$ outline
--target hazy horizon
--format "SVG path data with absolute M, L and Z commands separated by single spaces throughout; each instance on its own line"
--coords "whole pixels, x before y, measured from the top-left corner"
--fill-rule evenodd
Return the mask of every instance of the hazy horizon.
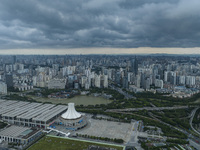
M 62 49 L 12 49 L 0 50 L 0 55 L 43 55 L 57 55 L 76 54 L 74 55 L 85 54 L 124 54 L 200 54 L 200 49 L 199 47 L 193 48 L 161 48 L 145 47 L 142 47 L 138 48 L 80 48 Z

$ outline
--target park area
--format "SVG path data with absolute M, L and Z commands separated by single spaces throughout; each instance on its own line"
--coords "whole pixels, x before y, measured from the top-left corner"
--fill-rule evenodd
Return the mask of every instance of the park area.
M 123 150 L 123 146 L 110 145 L 106 144 L 86 141 L 70 139 L 68 138 L 54 137 L 50 136 L 46 136 L 40 140 L 30 147 L 28 150 L 87 150 L 89 146 L 93 145 L 95 146 L 99 146 L 109 148 L 113 148 L 117 150 Z
M 44 102 L 42 103 L 49 102 L 50 102 L 54 104 L 67 104 L 71 102 L 76 104 L 74 105 L 83 105 L 87 106 L 90 105 L 94 105 L 99 104 L 97 105 L 103 104 L 107 104 L 112 102 L 112 100 L 109 100 L 101 97 L 87 96 L 76 96 L 72 98 L 49 98 L 41 97 L 31 96 L 29 97 L 39 102 Z

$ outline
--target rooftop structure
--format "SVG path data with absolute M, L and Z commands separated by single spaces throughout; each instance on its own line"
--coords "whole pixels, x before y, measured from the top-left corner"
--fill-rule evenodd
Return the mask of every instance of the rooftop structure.
M 26 126 L 35 127 L 35 126 L 44 128 L 48 127 L 49 123 L 50 123 L 55 119 L 57 118 L 67 110 L 67 106 L 63 105 L 57 105 L 49 104 L 35 103 L 16 101 L 4 100 L 0 100 L 0 119 L 2 119 L 2 120 L 10 123 L 13 124 Z
M 68 109 L 64 114 L 63 113 L 61 117 L 64 119 L 77 119 L 81 117 L 81 114 L 79 113 L 75 110 L 74 103 L 68 103 Z
M 0 139 L 5 141 L 12 142 L 20 144 L 25 144 L 23 145 L 27 144 L 35 139 L 42 134 L 41 130 L 39 129 L 34 128 L 22 127 L 13 125 L 11 126 L 10 126 L 0 131 Z
M 49 124 L 51 128 L 56 128 L 56 125 L 61 126 L 66 129 L 69 130 L 74 130 L 74 131 L 82 128 L 86 126 L 87 124 L 87 119 L 85 115 L 83 114 L 78 113 L 75 109 L 74 104 L 75 103 L 68 103 L 68 110 L 58 118 L 54 121 L 56 122 L 52 122 L 52 124 Z

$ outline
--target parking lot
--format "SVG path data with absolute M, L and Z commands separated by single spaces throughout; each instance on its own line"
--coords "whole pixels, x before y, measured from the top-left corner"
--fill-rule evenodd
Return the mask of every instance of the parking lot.
M 133 128 L 133 122 L 132 124 L 128 123 L 115 122 L 111 121 L 101 120 L 89 119 L 90 122 L 90 126 L 83 129 L 79 131 L 76 131 L 76 133 L 81 134 L 99 137 L 103 137 L 112 138 L 122 139 L 126 142 L 128 142 L 130 138 L 131 132 Z

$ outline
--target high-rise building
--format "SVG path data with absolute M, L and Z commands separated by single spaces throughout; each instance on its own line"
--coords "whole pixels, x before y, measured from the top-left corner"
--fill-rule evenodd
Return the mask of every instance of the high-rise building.
M 66 83 L 66 79 L 51 79 L 48 83 L 48 89 L 65 89 Z
M 163 80 L 156 79 L 155 82 L 155 86 L 161 88 L 162 90 L 163 86 Z
M 82 88 L 86 86 L 85 85 L 87 81 L 87 77 L 86 76 L 82 76 L 81 79 L 81 86 Z
M 7 84 L 3 82 L 0 81 L 0 94 L 7 94 Z
M 184 85 L 185 85 L 186 80 L 185 77 L 186 76 L 179 76 L 179 84 Z
M 167 82 L 168 82 L 168 71 L 165 71 L 164 74 L 164 81 Z
M 176 85 L 176 73 L 175 72 L 171 72 L 170 82 L 172 85 Z
M 6 77 L 6 81 L 7 87 L 13 87 L 14 83 L 13 82 L 13 75 L 11 74 L 7 74 Z
M 96 87 L 100 88 L 101 86 L 101 76 L 99 75 L 95 75 L 95 87 Z
M 150 89 L 150 78 L 147 78 L 145 81 L 145 87 L 143 88 L 147 89 Z
M 16 56 L 13 56 L 12 59 L 12 63 L 15 64 L 16 62 Z
M 193 76 L 186 76 L 186 85 L 193 86 L 191 85 L 195 85 L 196 81 L 195 77 Z
M 122 84 L 123 88 L 128 88 L 129 86 L 128 82 L 128 78 L 127 77 L 123 77 Z
M 7 72 L 12 72 L 13 70 L 13 65 L 6 65 L 6 69 L 5 67 L 6 71 Z
M 134 58 L 136 59 L 132 59 L 131 64 L 131 71 L 135 73 L 136 76 L 138 73 L 138 61 L 136 57 Z
M 120 72 L 116 72 L 115 77 L 115 81 L 117 84 L 121 84 L 121 73 Z
M 103 86 L 104 88 L 108 88 L 108 75 L 103 75 Z
M 141 84 L 140 86 L 141 80 L 141 75 L 139 73 L 136 77 L 136 87 L 139 88 L 140 88 Z

